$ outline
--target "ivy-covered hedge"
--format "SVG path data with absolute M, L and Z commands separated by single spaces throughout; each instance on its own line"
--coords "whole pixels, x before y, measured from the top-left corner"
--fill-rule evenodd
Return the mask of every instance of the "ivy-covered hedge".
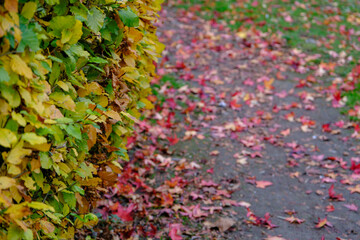
M 0 238 L 17 239 L 38 239 L 42 238 L 65 239 L 73 239 L 75 228 L 97 224 L 96 216 L 89 212 L 95 205 L 100 192 L 117 181 L 117 174 L 121 173 L 120 159 L 127 160 L 126 146 L 127 138 L 132 133 L 132 124 L 139 116 L 139 109 L 153 107 L 146 97 L 150 91 L 149 83 L 154 74 L 154 64 L 163 48 L 155 34 L 156 29 L 153 24 L 156 19 L 162 0 L 4 0 L 0 6 L 0 199 Z

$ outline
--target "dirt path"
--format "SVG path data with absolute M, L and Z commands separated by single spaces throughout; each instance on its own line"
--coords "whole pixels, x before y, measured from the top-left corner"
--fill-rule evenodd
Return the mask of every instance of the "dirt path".
M 162 22 L 159 26 L 159 38 L 167 46 L 162 61 L 158 66 L 159 78 L 153 80 L 154 95 L 148 99 L 154 102 L 155 108 L 145 113 L 145 118 L 136 125 L 135 134 L 128 142 L 131 162 L 122 162 L 123 169 L 118 182 L 103 198 L 96 211 L 101 220 L 98 226 L 88 231 L 98 239 L 210 239 L 281 240 L 360 239 L 360 221 L 359 217 L 360 195 L 360 159 L 359 130 L 338 112 L 342 104 L 335 88 L 327 87 L 334 78 L 324 69 L 314 71 L 311 62 L 318 56 L 302 53 L 298 50 L 285 48 L 279 36 L 271 36 L 255 31 L 233 33 L 221 24 L 200 19 L 190 12 L 165 8 L 161 14 Z
M 159 68 L 159 73 L 163 75 L 169 74 L 177 78 L 182 87 L 171 91 L 162 91 L 168 97 L 164 104 L 176 109 L 179 122 L 174 131 L 180 141 L 170 148 L 173 155 L 183 157 L 202 163 L 205 172 L 232 194 L 231 199 L 239 203 L 225 211 L 219 212 L 218 216 L 225 215 L 235 221 L 233 227 L 220 229 L 211 217 L 201 223 L 219 230 L 218 234 L 227 239 L 283 239 L 275 236 L 293 240 L 322 239 L 360 239 L 360 220 L 357 208 L 360 204 L 360 185 L 359 145 L 350 123 L 333 106 L 339 104 L 332 97 L 332 93 L 320 88 L 332 77 L 311 71 L 304 63 L 310 55 L 283 48 L 280 39 L 262 35 L 256 32 L 233 34 L 224 27 L 213 22 L 201 20 L 188 13 L 165 9 L 162 14 L 164 25 L 160 26 L 160 38 L 167 46 L 164 56 L 165 61 Z

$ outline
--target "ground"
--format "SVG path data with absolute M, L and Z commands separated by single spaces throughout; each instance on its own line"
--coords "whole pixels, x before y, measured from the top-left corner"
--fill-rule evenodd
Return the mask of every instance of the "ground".
M 154 95 L 149 99 L 155 103 L 155 109 L 145 113 L 146 118 L 137 124 L 137 135 L 129 141 L 131 161 L 123 164 L 124 170 L 117 184 L 99 205 L 97 212 L 104 219 L 111 219 L 112 223 L 101 222 L 92 233 L 93 237 L 108 239 L 241 239 L 293 240 L 342 239 L 360 239 L 360 224 L 358 208 L 360 204 L 360 150 L 358 128 L 338 111 L 343 99 L 336 98 L 336 90 L 331 87 L 335 77 L 307 64 L 318 57 L 295 48 L 289 48 L 279 36 L 264 34 L 255 29 L 235 34 L 223 24 L 200 18 L 194 12 L 167 7 L 162 10 L 159 28 L 159 38 L 166 46 L 161 62 L 157 65 L 159 77 L 153 81 Z

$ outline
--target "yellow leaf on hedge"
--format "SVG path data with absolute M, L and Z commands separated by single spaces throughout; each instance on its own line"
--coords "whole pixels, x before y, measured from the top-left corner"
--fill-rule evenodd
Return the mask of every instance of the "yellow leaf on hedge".
M 16 184 L 16 180 L 12 178 L 5 176 L 0 176 L 0 189 L 7 189 Z
M 135 67 L 136 65 L 135 61 L 134 56 L 130 55 L 123 55 L 123 58 L 126 64 L 131 67 Z
M 33 145 L 26 142 L 24 144 L 25 149 L 26 148 L 28 148 L 38 151 L 46 152 L 50 150 L 51 144 L 49 143 L 37 144 L 33 144 Z
M 16 73 L 29 79 L 31 79 L 33 75 L 33 73 L 30 67 L 29 68 L 27 64 L 20 56 L 16 55 L 11 55 L 11 60 L 10 64 L 12 71 L 14 71 Z
M 8 171 L 7 169 L 8 174 L 13 175 L 17 175 L 21 173 L 22 172 L 21 168 L 15 165 L 11 164 L 9 164 Z
M 72 98 L 70 96 L 60 92 L 56 92 L 50 95 L 51 100 L 52 98 L 60 107 L 73 111 L 75 111 L 76 105 Z
M 105 115 L 111 118 L 116 120 L 121 121 L 122 119 L 118 112 L 117 112 L 113 110 L 109 110 L 103 113 L 105 114 Z
M 16 186 L 11 186 L 9 190 L 10 190 L 11 196 L 17 203 L 20 203 L 23 198 L 18 189 Z
M 82 25 L 81 21 L 77 20 L 76 21 L 74 27 L 72 29 L 73 34 L 72 34 L 71 38 L 68 43 L 68 44 L 72 45 L 77 43 L 80 39 L 83 33 L 82 30 Z
M 69 87 L 66 83 L 62 81 L 58 81 L 57 84 L 57 85 L 63 89 L 65 91 L 69 91 Z
M 96 99 L 96 103 L 100 105 L 105 108 L 108 104 L 108 98 L 106 96 L 102 95 L 100 96 Z
M 40 226 L 41 230 L 43 230 L 45 234 L 49 234 L 55 231 L 55 227 L 51 222 L 43 220 L 40 220 Z
M 18 124 L 23 127 L 26 125 L 26 121 L 25 119 L 20 113 L 12 112 L 11 115 L 14 120 L 17 121 Z
M 96 82 L 92 82 L 86 87 L 88 94 L 92 93 L 97 95 L 101 95 L 103 92 L 103 88 Z
M 32 132 L 28 133 L 24 133 L 22 136 L 22 140 L 29 142 L 32 146 L 33 145 L 43 144 L 47 142 L 47 139 L 46 138 L 42 136 L 38 136 L 38 135 Z
M 136 43 L 140 41 L 143 37 L 143 35 L 140 31 L 135 28 L 129 28 L 128 35 L 127 35 L 130 40 L 134 43 Z
M 146 98 L 143 98 L 139 100 L 145 104 L 145 108 L 148 109 L 153 109 L 154 107 L 152 103 Z
M 28 149 L 24 149 L 23 146 L 23 141 L 20 141 L 9 153 L 9 154 L 6 160 L 7 162 L 15 165 L 20 164 L 22 160 L 26 155 L 30 155 L 32 152 L 32 151 Z
M 40 202 L 33 201 L 33 202 L 28 203 L 27 206 L 38 210 L 42 210 L 44 211 L 48 210 L 53 212 L 55 211 L 53 207 L 44 203 Z
M 90 179 L 84 180 L 80 180 L 79 183 L 81 186 L 93 186 L 93 187 L 97 186 L 102 182 L 101 178 L 92 178 Z
M 24 184 L 28 189 L 32 190 L 36 190 L 35 183 L 35 182 L 29 175 L 25 175 L 20 178 L 23 180 L 24 180 Z
M 12 145 L 17 142 L 17 137 L 15 133 L 8 129 L 2 128 L 0 130 L 0 145 L 4 147 L 10 148 L 11 146 Z

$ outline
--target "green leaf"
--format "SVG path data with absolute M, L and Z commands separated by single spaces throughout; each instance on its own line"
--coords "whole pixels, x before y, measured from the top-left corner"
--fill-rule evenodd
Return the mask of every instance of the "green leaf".
M 32 233 L 31 229 L 26 229 L 28 230 L 24 231 L 23 235 L 23 239 L 26 240 L 33 240 L 33 231 Z
M 57 16 L 53 18 L 52 19 L 50 22 L 49 28 L 52 29 L 55 36 L 60 38 L 61 37 L 61 33 L 63 29 L 71 29 L 76 24 L 76 20 L 74 16 Z
M 88 14 L 86 23 L 89 28 L 95 33 L 99 33 L 99 32 L 103 25 L 105 16 L 101 11 L 94 7 L 93 6 L 90 10 L 90 11 Z
M 22 9 L 21 14 L 21 15 L 27 19 L 31 19 L 34 15 L 35 12 L 37 8 L 37 3 L 35 2 L 29 2 L 25 3 Z
M 61 192 L 65 203 L 71 208 L 75 208 L 76 206 L 76 201 L 75 194 L 73 192 L 65 190 L 64 190 Z
M 108 63 L 108 61 L 102 58 L 98 57 L 93 57 L 89 59 L 89 62 L 95 63 L 104 64 Z
M 16 90 L 11 87 L 6 85 L 0 84 L 0 90 L 3 98 L 5 98 L 8 102 L 10 106 L 15 108 L 19 106 L 21 102 L 20 95 Z
M 44 152 L 40 152 L 39 154 L 40 158 L 41 167 L 45 169 L 50 169 L 53 163 L 51 158 L 49 157 L 48 153 Z
M 122 9 L 118 11 L 121 20 L 124 24 L 125 26 L 132 27 L 138 27 L 139 25 L 139 17 L 130 9 L 132 8 L 127 7 L 126 9 Z
M 16 240 L 20 240 L 22 239 L 23 231 L 22 229 L 14 224 L 11 224 L 10 228 L 8 230 L 7 235 L 7 239 Z
M 60 4 L 60 0 L 45 0 L 47 4 L 51 5 Z
M 82 138 L 80 126 L 70 125 L 69 125 L 65 127 L 65 131 L 71 136 L 76 138 L 77 139 L 82 140 Z
M 3 82 L 8 82 L 10 81 L 10 77 L 7 71 L 2 67 L 0 67 L 0 83 Z

